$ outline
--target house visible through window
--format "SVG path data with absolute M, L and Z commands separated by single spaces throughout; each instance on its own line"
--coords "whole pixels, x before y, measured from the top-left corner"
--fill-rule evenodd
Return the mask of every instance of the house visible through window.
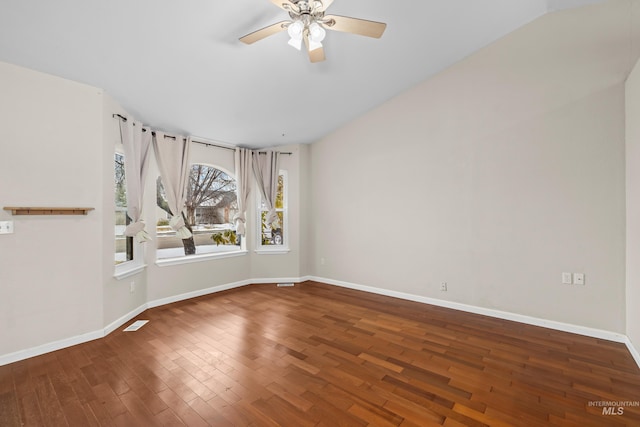
M 288 242 L 287 229 L 287 187 L 286 171 L 280 171 L 278 178 L 277 196 L 274 205 L 278 219 L 268 227 L 267 220 L 268 209 L 264 201 L 260 197 L 259 213 L 260 211 L 260 227 L 261 233 L 259 245 L 263 248 L 274 248 L 282 249 L 286 247 Z
M 125 228 L 130 223 L 130 219 L 127 215 L 126 188 L 126 181 L 124 165 L 125 160 L 123 155 L 116 152 L 114 158 L 115 195 L 115 264 L 117 265 L 134 260 L 134 251 L 133 238 L 124 235 Z
M 192 238 L 183 240 L 179 238 L 169 224 L 172 215 L 169 209 L 162 180 L 159 176 L 156 183 L 157 193 L 157 259 L 172 258 L 195 254 L 205 254 L 237 251 L 241 249 L 241 242 L 234 229 L 233 218 L 237 211 L 236 188 L 236 181 L 225 172 L 212 166 L 200 164 L 195 164 L 191 166 L 183 217 L 185 223 L 192 233 Z

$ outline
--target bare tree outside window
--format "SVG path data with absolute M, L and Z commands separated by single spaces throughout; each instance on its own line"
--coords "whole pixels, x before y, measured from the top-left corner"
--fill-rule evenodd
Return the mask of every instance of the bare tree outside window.
M 195 164 L 191 167 L 183 216 L 186 225 L 192 233 L 193 237 L 180 241 L 168 225 L 171 216 L 161 179 L 157 178 L 157 204 L 162 216 L 158 221 L 158 258 L 164 258 L 204 253 L 221 252 L 238 250 L 239 240 L 236 238 L 232 223 L 234 215 L 237 211 L 236 192 L 236 181 L 224 172 L 211 166 Z M 180 253 L 179 248 L 183 249 Z

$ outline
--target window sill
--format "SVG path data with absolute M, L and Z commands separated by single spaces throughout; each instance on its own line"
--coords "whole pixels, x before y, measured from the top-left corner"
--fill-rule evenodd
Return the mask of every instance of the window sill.
M 255 253 L 259 255 L 279 255 L 286 254 L 290 252 L 290 248 L 276 248 L 270 249 L 263 248 L 261 249 L 257 249 L 256 248 Z
M 246 250 L 242 250 L 240 251 L 226 252 L 224 253 L 193 255 L 171 258 L 165 258 L 156 260 L 156 265 L 160 267 L 183 264 L 200 262 L 204 261 L 213 260 L 236 257 L 247 255 L 248 251 Z
M 133 266 L 129 268 L 125 269 L 123 268 L 119 270 L 116 271 L 114 275 L 114 279 L 121 280 L 139 273 L 143 271 L 146 267 L 146 263 L 141 265 Z

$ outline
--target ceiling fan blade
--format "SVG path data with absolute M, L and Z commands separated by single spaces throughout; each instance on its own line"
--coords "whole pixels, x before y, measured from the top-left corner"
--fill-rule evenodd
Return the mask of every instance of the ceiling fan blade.
M 324 20 L 329 20 L 330 22 L 324 25 L 326 28 L 338 31 L 352 33 L 375 38 L 380 38 L 386 29 L 386 23 L 365 20 L 356 18 L 334 15 L 325 15 Z M 333 25 L 330 24 L 332 20 Z
M 246 44 L 251 44 L 255 42 L 263 39 L 269 36 L 285 30 L 285 25 L 290 21 L 282 21 L 277 23 L 253 32 L 242 37 L 239 40 Z
M 308 51 L 309 57 L 311 63 L 315 63 L 324 61 L 326 59 L 325 57 L 324 50 L 321 46 L 320 48 L 310 51 Z
M 323 47 L 320 47 L 316 49 L 312 50 L 310 50 L 309 45 L 310 47 L 309 37 L 307 32 L 305 32 L 304 37 L 305 46 L 306 46 L 308 52 L 309 58 L 311 63 L 315 63 L 324 61 L 325 60 L 325 56 L 324 52 Z

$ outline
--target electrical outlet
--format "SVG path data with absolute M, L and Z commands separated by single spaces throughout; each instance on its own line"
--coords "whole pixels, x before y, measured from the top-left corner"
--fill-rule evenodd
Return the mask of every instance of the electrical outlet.
M 441 282 L 440 286 L 440 290 L 443 291 L 447 291 L 447 283 L 445 282 Z
M 572 273 L 568 272 L 563 272 L 562 275 L 562 284 L 572 284 Z
M 133 282 L 130 282 L 130 293 L 134 293 L 135 291 L 135 281 L 131 281 Z
M 585 283 L 585 274 L 583 273 L 574 273 L 573 278 L 573 283 L 576 285 L 584 285 Z
M 12 234 L 14 231 L 13 221 L 0 221 L 0 234 Z

